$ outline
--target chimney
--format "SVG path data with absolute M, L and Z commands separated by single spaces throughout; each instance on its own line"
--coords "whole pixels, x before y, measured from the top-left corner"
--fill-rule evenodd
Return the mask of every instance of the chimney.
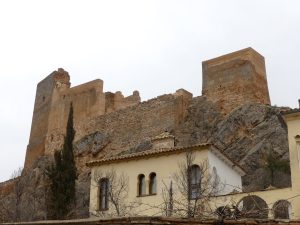
M 153 138 L 152 139 L 153 148 L 155 149 L 168 148 L 174 148 L 174 143 L 175 137 L 168 132 L 165 132 Z

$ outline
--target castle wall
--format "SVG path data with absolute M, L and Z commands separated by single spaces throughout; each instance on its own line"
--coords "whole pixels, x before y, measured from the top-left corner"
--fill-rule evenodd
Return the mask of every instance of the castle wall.
M 136 90 L 132 95 L 125 98 L 120 91 L 107 97 L 103 92 L 103 81 L 99 79 L 70 88 L 70 77 L 67 72 L 61 69 L 52 73 L 38 84 L 32 122 L 31 133 L 26 155 L 24 168 L 28 168 L 41 156 L 49 153 L 46 147 L 48 142 L 59 143 L 60 147 L 65 133 L 67 120 L 71 101 L 74 109 L 74 124 L 85 123 L 106 113 L 121 109 L 138 104 L 140 100 L 139 94 Z
M 130 107 L 96 118 L 88 124 L 84 123 L 79 123 L 79 130 L 84 131 L 88 133 L 92 133 L 96 131 L 103 131 L 112 133 L 116 137 L 114 141 L 120 142 L 117 147 L 119 148 L 123 146 L 128 147 L 128 142 L 137 142 L 144 138 L 150 138 L 158 135 L 166 130 L 171 130 L 184 121 L 184 115 L 183 111 L 187 110 L 188 102 L 192 99 L 192 95 L 188 92 L 180 94 L 173 94 L 163 95 L 153 99 L 146 101 L 134 106 Z M 84 136 L 84 132 L 80 136 Z M 125 149 L 117 149 L 121 151 Z
M 175 129 L 178 125 L 184 121 L 184 114 L 181 112 L 187 110 L 188 103 L 193 97 L 188 91 L 186 95 L 172 94 L 164 95 L 133 106 L 99 116 L 85 122 L 81 121 L 75 125 L 76 132 L 75 141 L 75 146 L 77 146 L 79 140 L 83 145 L 86 136 L 97 132 L 104 138 L 103 143 L 106 144 L 97 143 L 99 140 L 91 140 L 90 143 L 86 143 L 89 147 L 81 152 L 80 158 L 77 162 L 77 167 L 80 171 L 86 169 L 85 164 L 88 160 L 106 155 L 118 154 L 122 151 L 129 150 L 133 148 L 147 140 L 156 136 L 167 130 L 171 131 Z M 61 148 L 63 141 L 63 137 L 57 132 L 49 134 L 46 144 L 46 152 L 50 154 Z M 97 148 L 98 154 L 92 154 L 91 149 L 95 148 Z M 49 140 L 53 134 L 53 141 Z
M 46 139 L 47 135 L 55 130 L 59 130 L 59 133 L 63 136 L 65 132 L 68 115 L 71 101 L 73 103 L 74 111 L 74 123 L 102 115 L 105 113 L 105 97 L 103 91 L 103 80 L 96 80 L 77 86 L 70 88 L 69 77 L 68 73 L 61 69 L 51 74 L 45 79 L 39 83 L 37 87 L 35 107 L 34 108 L 33 119 L 30 138 L 25 161 L 25 168 L 30 167 L 38 157 L 42 156 L 45 152 Z
M 66 128 L 66 125 L 70 107 L 70 103 L 72 102 L 74 110 L 74 123 L 78 123 L 78 121 L 84 121 L 84 120 L 102 115 L 105 113 L 105 97 L 103 91 L 103 80 L 95 80 L 69 89 L 61 90 L 56 90 L 53 95 L 53 100 L 51 106 L 51 114 L 49 118 L 50 121 L 48 129 L 51 131 L 56 129 L 63 130 Z
M 123 150 L 137 143 L 145 138 L 149 138 L 167 130 L 172 130 L 186 117 L 192 94 L 182 89 L 177 90 L 175 94 L 162 96 L 156 99 L 141 103 L 139 94 L 136 90 L 129 97 L 124 97 L 121 92 L 113 93 L 109 92 L 103 93 L 103 80 L 92 81 L 75 87 L 70 88 L 70 77 L 66 71 L 59 69 L 38 84 L 31 133 L 25 161 L 25 168 L 32 164 L 38 157 L 44 154 L 51 154 L 55 150 L 59 150 L 62 145 L 70 103 L 72 102 L 74 107 L 74 122 L 76 129 L 76 140 L 95 132 L 101 132 L 111 139 L 108 149 L 113 150 Z M 255 103 L 270 104 L 265 67 L 264 58 L 250 47 L 249 48 L 203 62 L 203 95 L 219 107 L 226 114 L 238 107 L 247 103 Z
M 112 112 L 117 110 L 124 109 L 124 108 L 138 104 L 141 100 L 138 91 L 134 91 L 132 95 L 126 97 L 122 96 L 124 95 L 119 91 L 115 93 L 107 92 L 105 94 L 105 109 L 106 113 Z
M 203 81 L 202 94 L 212 101 L 218 103 L 219 107 L 226 113 L 227 113 L 239 106 L 248 103 L 253 103 L 270 104 L 270 101 L 267 82 L 264 57 L 251 48 L 248 48 L 209 60 L 202 63 L 203 71 Z
M 8 195 L 14 192 L 15 185 L 18 180 L 19 178 L 20 180 L 20 177 L 16 177 L 16 178 L 11 179 L 4 182 L 1 182 L 0 185 L 0 198 L 4 198 L 3 197 Z

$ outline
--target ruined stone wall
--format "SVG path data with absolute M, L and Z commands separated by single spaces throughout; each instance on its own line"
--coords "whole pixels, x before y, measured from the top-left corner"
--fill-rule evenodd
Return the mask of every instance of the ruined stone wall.
M 105 104 L 106 102 L 105 111 L 107 113 L 112 112 L 117 110 L 125 108 L 131 106 L 135 105 L 141 101 L 138 91 L 134 91 L 132 95 L 125 97 L 124 98 L 123 94 L 119 91 L 115 93 L 107 92 L 105 94 Z
M 185 117 L 189 101 L 193 95 L 182 89 L 178 90 L 174 95 L 176 100 L 182 102 L 177 104 L 172 113 L 168 115 L 169 112 L 160 111 L 160 106 L 154 114 L 156 115 L 151 114 L 154 109 L 150 108 L 149 114 L 135 112 L 136 108 L 130 108 L 140 103 L 140 97 L 138 92 L 135 90 L 131 96 L 124 97 L 121 92 L 112 93 L 110 92 L 103 93 L 103 80 L 98 80 L 92 81 L 78 86 L 70 88 L 70 78 L 67 72 L 61 69 L 51 74 L 45 79 L 38 84 L 32 123 L 31 133 L 25 161 L 25 168 L 29 167 L 37 158 L 45 154 L 52 153 L 53 148 L 47 148 L 45 153 L 45 145 L 60 146 L 65 130 L 70 104 L 72 102 L 74 106 L 74 124 L 79 127 L 85 126 L 79 124 L 90 124 L 101 116 L 121 110 L 118 114 L 118 117 L 106 125 L 106 129 L 110 131 L 111 124 L 119 124 L 122 119 L 127 117 L 122 110 L 128 107 L 132 112 L 133 118 L 141 118 L 141 120 L 152 121 L 147 127 L 135 127 L 140 123 L 133 120 L 132 124 L 126 124 L 132 129 L 136 129 L 141 131 L 141 129 L 150 130 L 157 125 L 159 128 L 163 117 L 167 122 L 171 118 L 178 120 Z M 227 114 L 237 107 L 247 103 L 255 103 L 270 104 L 264 60 L 262 56 L 252 49 L 250 48 L 236 52 L 203 62 L 203 95 L 218 106 L 223 114 Z M 78 128 L 79 138 L 90 133 L 89 128 Z M 164 102 L 166 108 L 173 104 L 171 100 Z M 132 139 L 133 137 L 124 134 L 120 139 Z M 160 117 L 155 120 L 155 116 Z M 95 127 L 94 132 L 98 129 Z M 161 121 L 157 123 L 155 121 Z
M 182 90 L 174 94 L 164 95 L 133 106 L 99 116 L 89 120 L 79 122 L 75 124 L 76 133 L 75 140 L 75 154 L 79 157 L 77 161 L 79 170 L 86 168 L 85 163 L 94 157 L 101 157 L 119 153 L 130 149 L 142 143 L 167 130 L 172 131 L 177 128 L 184 119 L 185 112 L 193 96 L 188 92 Z M 63 143 L 63 135 L 55 130 L 48 134 L 46 144 L 46 152 L 51 153 L 61 148 Z
M 96 117 L 105 114 L 105 97 L 103 91 L 103 80 L 95 80 L 69 89 L 61 90 L 56 90 L 53 95 L 53 99 L 51 107 L 51 114 L 49 118 L 50 123 L 48 129 L 50 131 L 58 129 L 61 130 L 66 130 L 66 124 L 71 102 L 72 102 L 74 110 L 74 123 L 78 123 L 80 121 Z
M 10 194 L 14 191 L 14 187 L 16 182 L 19 177 L 15 178 L 0 183 L 0 198 L 3 198 L 1 197 L 6 196 Z
M 55 71 L 39 83 L 37 87 L 36 97 L 32 122 L 31 133 L 25 161 L 25 168 L 30 168 L 37 159 L 45 154 L 53 153 L 51 151 L 47 153 L 46 142 L 61 142 L 65 133 L 66 125 L 71 101 L 74 109 L 74 124 L 81 122 L 85 123 L 92 119 L 113 111 L 137 104 L 140 102 L 139 92 L 135 91 L 133 95 L 125 98 L 120 92 L 118 92 L 112 96 L 113 101 L 110 102 L 110 98 L 106 98 L 106 96 L 103 92 L 103 81 L 99 79 L 77 86 L 70 88 L 70 77 L 68 73 L 62 69 L 58 69 L 58 71 Z M 61 137 L 57 137 L 58 133 Z
M 242 50 L 225 55 L 209 60 L 202 62 L 203 72 L 203 83 L 202 94 L 212 101 L 218 104 L 221 110 L 226 114 L 232 110 L 246 103 L 258 103 L 270 105 L 270 101 L 267 82 L 264 57 L 251 48 Z
M 190 98 L 185 99 L 184 95 L 169 94 L 160 96 L 154 99 L 143 102 L 138 105 L 119 110 L 96 118 L 86 123 L 79 123 L 77 127 L 79 131 L 77 133 L 77 139 L 83 136 L 97 131 L 101 131 L 110 133 L 116 138 L 112 138 L 112 142 L 120 142 L 117 146 L 118 150 L 123 147 L 129 147 L 128 143 L 135 142 L 137 140 L 141 140 L 141 136 L 146 138 L 150 138 L 157 135 L 166 130 L 172 130 L 183 121 L 184 117 L 182 112 L 186 110 L 188 101 L 192 100 L 192 95 L 189 93 Z M 114 149 L 113 145 L 111 148 Z

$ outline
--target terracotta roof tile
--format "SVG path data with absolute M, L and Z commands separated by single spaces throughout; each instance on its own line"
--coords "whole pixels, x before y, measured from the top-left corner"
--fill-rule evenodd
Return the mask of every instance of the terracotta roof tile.
M 298 108 L 294 108 L 296 109 L 292 109 L 282 112 L 283 116 L 284 115 L 295 113 L 300 112 L 300 109 Z
M 141 159 L 147 157 L 153 157 L 158 156 L 165 155 L 169 153 L 178 153 L 183 152 L 189 149 L 189 150 L 193 150 L 200 147 L 210 147 L 210 150 L 215 153 L 213 154 L 221 155 L 224 161 L 230 162 L 230 163 L 233 169 L 237 169 L 241 175 L 245 175 L 246 173 L 245 171 L 239 164 L 232 160 L 228 156 L 228 155 L 223 152 L 222 152 L 213 145 L 209 143 L 203 143 L 195 145 L 180 147 L 168 148 L 154 149 L 148 150 L 141 152 L 114 156 L 91 161 L 86 163 L 86 165 L 90 167 L 98 165 L 109 164 L 113 162 L 127 161 L 137 159 Z
M 101 164 L 105 164 L 116 161 L 123 161 L 131 159 L 136 159 L 143 158 L 147 156 L 156 156 L 163 155 L 169 153 L 184 151 L 188 149 L 192 149 L 200 147 L 210 146 L 211 145 L 207 143 L 204 143 L 196 145 L 182 147 L 168 148 L 154 149 L 148 150 L 141 152 L 129 154 L 113 156 L 113 157 L 104 158 L 102 159 L 90 161 L 85 164 L 88 166 L 92 166 Z

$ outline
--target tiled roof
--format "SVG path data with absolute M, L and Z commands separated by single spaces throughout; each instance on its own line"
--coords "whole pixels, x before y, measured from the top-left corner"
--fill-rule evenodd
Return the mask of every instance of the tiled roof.
M 194 150 L 198 148 L 204 147 L 208 147 L 206 149 L 210 147 L 211 147 L 212 152 L 217 155 L 221 156 L 222 159 L 230 163 L 232 167 L 233 168 L 238 170 L 242 175 L 246 174 L 245 170 L 237 163 L 232 160 L 224 153 L 219 150 L 214 146 L 212 144 L 206 143 L 202 143 L 200 144 L 194 145 L 181 147 L 167 148 L 155 149 L 147 150 L 142 152 L 127 154 L 114 156 L 112 157 L 104 158 L 87 162 L 86 165 L 89 167 L 97 166 L 98 165 L 109 164 L 113 162 L 127 161 L 136 159 L 140 159 L 148 157 L 152 157 L 164 155 L 171 153 L 177 153 L 184 152 L 188 150 Z
M 282 112 L 283 116 L 284 115 L 295 113 L 300 112 L 300 109 L 298 108 L 294 108 L 296 109 L 292 109 Z
M 204 143 L 196 145 L 182 147 L 168 148 L 154 149 L 148 150 L 141 152 L 129 154 L 113 156 L 114 157 L 105 158 L 97 160 L 95 160 L 87 162 L 87 166 L 93 166 L 101 164 L 107 164 L 111 162 L 118 161 L 127 161 L 133 159 L 137 159 L 146 157 L 151 156 L 158 156 L 168 154 L 168 153 L 183 152 L 189 149 L 193 149 L 201 147 L 207 147 L 211 146 L 211 145 L 207 143 Z

